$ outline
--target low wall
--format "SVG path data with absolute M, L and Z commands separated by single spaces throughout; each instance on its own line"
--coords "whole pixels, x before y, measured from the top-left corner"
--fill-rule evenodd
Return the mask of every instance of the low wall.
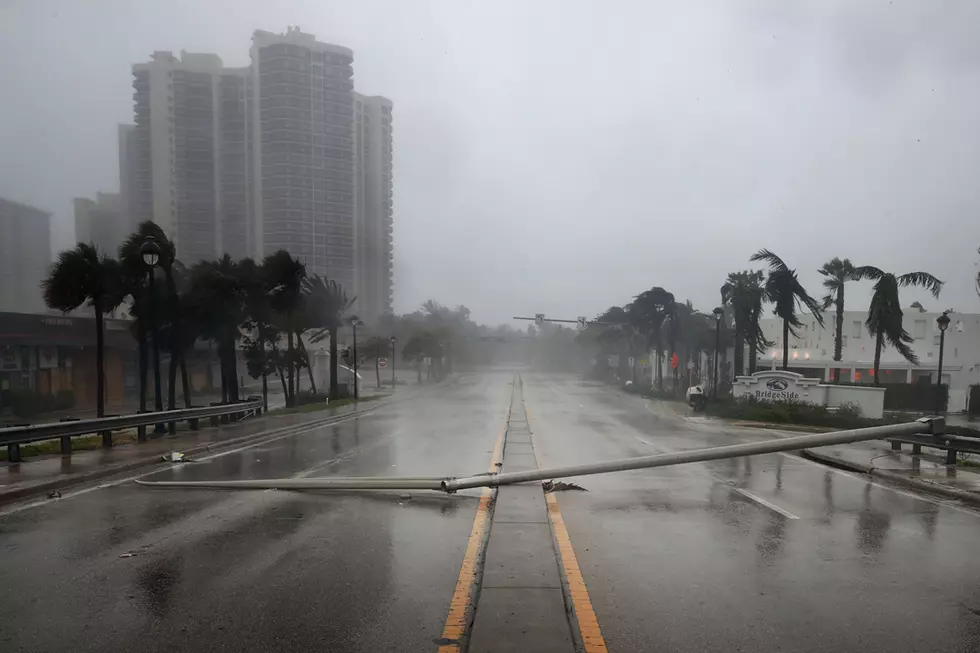
M 824 404 L 830 408 L 837 408 L 843 404 L 853 404 L 860 407 L 862 416 L 875 419 L 883 417 L 884 406 L 885 388 L 870 386 L 831 385 L 820 385 L 825 389 L 826 395 Z

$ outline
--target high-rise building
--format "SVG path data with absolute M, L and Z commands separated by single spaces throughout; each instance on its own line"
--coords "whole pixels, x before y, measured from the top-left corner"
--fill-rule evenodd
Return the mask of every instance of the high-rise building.
M 41 283 L 48 273 L 52 261 L 50 239 L 50 214 L 37 208 L 0 198 L 0 287 L 0 311 L 28 313 L 45 311 L 45 307 L 42 296 Z
M 320 42 L 312 35 L 291 27 L 283 34 L 255 31 L 251 51 L 251 104 L 253 177 L 252 181 L 253 251 L 258 258 L 283 248 L 304 261 L 308 274 L 318 274 L 339 282 L 351 296 L 354 292 L 354 210 L 352 50 Z
M 97 192 L 95 200 L 87 198 L 74 198 L 75 242 L 92 243 L 100 252 L 115 256 L 121 243 L 129 234 L 130 230 L 122 215 L 120 194 Z
M 357 297 L 355 313 L 370 323 L 382 315 L 392 311 L 393 287 L 392 168 L 392 102 L 386 98 L 378 96 L 364 96 L 355 92 L 354 100 L 356 278 L 355 290 Z
M 130 205 L 130 198 L 134 192 L 134 167 L 137 156 L 135 132 L 136 128 L 134 124 L 119 124 L 117 127 L 119 160 L 120 214 L 127 231 L 131 233 L 136 230 L 138 223 L 134 218 Z
M 251 230 L 251 143 L 250 139 L 251 75 L 250 67 L 223 69 L 218 81 L 218 157 L 217 161 L 218 203 L 218 235 L 217 250 L 236 259 L 244 258 L 252 253 L 254 236 Z
M 135 129 L 125 140 L 133 139 L 134 143 L 126 152 L 132 178 L 127 198 L 127 209 L 134 224 L 150 219 L 157 223 L 175 243 L 178 257 L 189 265 L 203 259 L 212 259 L 224 253 L 223 238 L 226 229 L 235 254 L 244 253 L 238 242 L 243 226 L 230 224 L 237 218 L 244 221 L 247 209 L 240 208 L 247 158 L 240 151 L 246 122 L 244 113 L 246 74 L 239 69 L 226 69 L 217 55 L 184 53 L 177 57 L 167 50 L 153 53 L 151 62 L 133 65 L 135 114 Z M 228 198 L 224 198 L 222 182 L 227 182 L 231 190 Z M 227 107 L 229 124 L 222 124 L 223 113 Z M 222 155 L 227 155 L 227 171 L 222 165 Z M 236 95 L 237 101 L 225 100 Z M 229 213 L 222 212 L 227 205 Z

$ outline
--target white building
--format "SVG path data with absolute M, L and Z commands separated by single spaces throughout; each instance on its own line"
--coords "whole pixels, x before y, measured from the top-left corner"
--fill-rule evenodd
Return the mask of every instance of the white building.
M 356 314 L 370 324 L 375 322 L 381 315 L 392 312 L 393 274 L 392 179 L 392 101 L 380 96 L 365 96 L 354 92 L 355 248 L 356 277 L 354 290 L 357 300 L 353 309 Z
M 790 336 L 789 368 L 824 379 L 832 379 L 835 369 L 841 369 L 839 380 L 872 383 L 876 340 L 863 325 L 868 316 L 866 311 L 844 311 L 841 362 L 834 361 L 835 328 L 836 315 L 832 310 L 823 313 L 824 328 L 810 314 L 801 314 L 802 327 L 796 337 Z M 970 385 L 980 383 L 980 314 L 949 313 L 950 322 L 945 338 L 943 361 L 943 380 L 950 388 L 949 411 L 965 411 Z M 940 332 L 936 321 L 940 313 L 922 311 L 915 307 L 904 309 L 904 328 L 915 341 L 910 345 L 919 360 L 919 365 L 910 364 L 893 348 L 884 346 L 881 353 L 880 378 L 882 383 L 936 382 L 939 362 Z M 761 320 L 763 335 L 774 344 L 766 355 L 760 355 L 759 368 L 782 365 L 782 321 L 773 317 Z

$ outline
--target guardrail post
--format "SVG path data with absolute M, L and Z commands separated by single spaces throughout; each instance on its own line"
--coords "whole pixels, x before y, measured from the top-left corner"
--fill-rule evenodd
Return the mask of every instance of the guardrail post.
M 902 451 L 902 443 L 897 441 L 891 441 L 891 450 L 896 451 Z
M 72 440 L 71 436 L 60 436 L 60 452 L 62 456 L 70 456 L 72 451 Z M 79 421 L 79 418 L 66 417 L 59 420 L 61 422 L 68 422 Z
M 954 448 L 949 448 L 946 452 L 946 465 L 955 465 L 957 462 L 957 452 Z
M 101 431 L 102 441 L 102 448 L 111 448 L 113 445 L 113 441 L 112 434 L 111 430 Z M 112 414 L 114 415 L 104 415 L 105 418 L 115 417 L 119 417 L 119 415 Z
M 212 416 L 210 419 L 210 423 L 212 427 L 218 426 L 222 418 L 219 418 L 219 416 Z M 222 406 L 221 402 L 210 402 L 209 405 L 212 406 Z
M 921 445 L 919 444 L 913 444 L 912 447 L 912 453 L 913 455 L 917 455 L 921 454 Z
M 7 458 L 8 462 L 13 463 L 19 463 L 22 461 L 20 453 L 20 448 L 19 444 L 9 444 L 7 447 Z

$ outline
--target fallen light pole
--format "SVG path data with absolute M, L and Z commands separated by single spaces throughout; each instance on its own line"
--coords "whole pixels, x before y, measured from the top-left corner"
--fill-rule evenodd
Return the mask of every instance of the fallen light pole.
M 519 483 L 659 467 L 781 452 L 918 434 L 929 434 L 940 440 L 944 432 L 945 420 L 941 417 L 926 417 L 909 423 L 781 438 L 762 442 L 747 443 L 562 467 L 505 473 L 485 473 L 467 477 L 345 477 L 323 478 L 207 481 L 136 481 L 139 485 L 177 487 L 240 489 L 312 489 L 345 490 L 367 489 L 376 490 L 440 490 L 450 494 L 459 490 L 483 487 L 495 487 Z

